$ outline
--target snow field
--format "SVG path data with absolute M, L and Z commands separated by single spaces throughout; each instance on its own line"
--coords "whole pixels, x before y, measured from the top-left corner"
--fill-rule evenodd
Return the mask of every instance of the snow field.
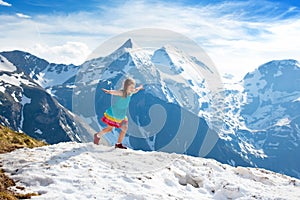
M 25 191 L 20 191 L 15 188 L 19 192 L 33 192 L 42 194 L 31 199 L 138 199 L 221 199 L 300 199 L 300 180 L 262 169 L 237 167 L 237 168 L 222 164 L 214 160 L 194 157 L 184 155 L 159 152 L 148 152 L 116 149 L 101 145 L 97 146 L 91 143 L 78 143 L 70 142 L 31 149 L 21 149 L 5 154 L 1 154 L 0 158 L 4 169 L 10 177 L 17 181 L 17 186 L 26 186 Z

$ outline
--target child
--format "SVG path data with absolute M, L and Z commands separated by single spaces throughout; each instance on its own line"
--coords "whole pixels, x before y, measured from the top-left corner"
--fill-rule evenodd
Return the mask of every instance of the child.
M 115 102 L 111 107 L 107 109 L 103 116 L 101 120 L 106 124 L 107 124 L 107 127 L 103 129 L 99 132 L 94 135 L 94 144 L 98 144 L 101 136 L 111 131 L 114 127 L 122 129 L 119 135 L 117 143 L 115 144 L 115 148 L 127 149 L 126 147 L 122 145 L 122 142 L 128 128 L 128 120 L 126 114 L 132 94 L 134 94 L 143 89 L 143 85 L 138 86 L 140 87 L 135 88 L 135 81 L 129 78 L 124 81 L 123 88 L 123 90 L 110 90 L 102 89 L 104 92 L 113 95 L 117 96 L 117 98 Z

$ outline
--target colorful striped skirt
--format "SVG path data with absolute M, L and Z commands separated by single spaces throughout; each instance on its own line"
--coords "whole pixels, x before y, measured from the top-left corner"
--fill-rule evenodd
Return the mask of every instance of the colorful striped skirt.
M 104 123 L 110 126 L 116 127 L 117 128 L 121 128 L 123 124 L 124 125 L 127 125 L 128 124 L 128 120 L 126 115 L 125 118 L 121 120 L 119 119 L 117 119 L 107 114 L 107 112 L 105 112 L 103 117 L 101 119 Z

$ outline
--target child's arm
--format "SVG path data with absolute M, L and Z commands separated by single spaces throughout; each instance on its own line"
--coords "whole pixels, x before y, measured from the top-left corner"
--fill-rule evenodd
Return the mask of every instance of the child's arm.
M 102 89 L 105 93 L 118 96 L 122 96 L 123 95 L 122 91 L 116 90 L 109 90 L 102 88 Z
M 138 86 L 140 87 L 135 88 L 134 92 L 132 93 L 134 94 L 138 92 L 139 92 L 139 91 L 144 89 L 143 86 L 143 85 Z

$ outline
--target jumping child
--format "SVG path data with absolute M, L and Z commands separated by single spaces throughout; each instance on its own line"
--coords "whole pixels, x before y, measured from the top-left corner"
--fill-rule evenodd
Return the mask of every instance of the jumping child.
M 115 148 L 127 149 L 126 148 L 126 147 L 122 145 L 122 142 L 128 129 L 128 119 L 126 115 L 130 100 L 132 95 L 143 89 L 143 85 L 138 86 L 140 87 L 135 88 L 135 82 L 133 79 L 129 78 L 124 81 L 123 88 L 122 90 L 107 90 L 102 88 L 102 90 L 106 93 L 117 96 L 115 103 L 113 103 L 111 107 L 107 109 L 103 116 L 101 120 L 106 124 L 107 124 L 107 127 L 106 127 L 94 135 L 94 144 L 99 144 L 100 137 L 109 132 L 111 132 L 114 127 L 119 129 L 120 127 L 121 131 L 119 135 L 117 143 L 115 144 Z

